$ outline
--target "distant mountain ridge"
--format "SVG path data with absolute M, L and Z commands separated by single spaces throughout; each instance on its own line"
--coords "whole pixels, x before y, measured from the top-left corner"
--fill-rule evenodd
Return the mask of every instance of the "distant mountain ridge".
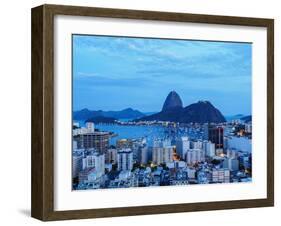
M 135 110 L 131 108 L 127 108 L 120 111 L 104 111 L 100 110 L 96 111 L 85 108 L 79 111 L 74 111 L 73 114 L 73 119 L 76 120 L 86 120 L 100 116 L 109 118 L 120 119 L 128 118 L 130 119 L 134 119 L 142 117 L 146 116 L 145 115 L 145 114 L 137 110 Z
M 237 120 L 245 116 L 242 114 L 237 114 L 235 115 L 228 115 L 224 116 L 227 121 Z
M 219 110 L 214 107 L 209 101 L 201 101 L 192 104 L 185 107 L 182 106 L 182 102 L 178 94 L 174 90 L 168 94 L 168 95 L 165 101 L 161 112 L 148 116 L 143 117 L 134 121 L 155 121 L 153 120 L 161 121 L 170 121 L 184 123 L 205 123 L 210 122 L 217 123 L 226 122 L 224 117 Z M 171 103 L 172 101 L 176 101 L 176 104 Z
M 252 120 L 252 115 L 248 115 L 248 116 L 241 117 L 240 119 L 246 122 L 247 124 L 247 122 L 251 122 Z
M 121 119 L 130 119 L 134 121 L 167 121 L 185 123 L 209 123 L 219 123 L 226 122 L 225 118 L 220 111 L 216 108 L 208 101 L 199 101 L 196 103 L 191 104 L 183 108 L 183 103 L 179 95 L 175 91 L 171 91 L 168 95 L 165 100 L 161 111 L 157 113 L 147 114 L 141 112 L 137 110 L 131 108 L 127 108 L 120 111 L 101 111 L 103 110 L 93 111 L 86 108 L 79 111 L 73 111 L 73 120 L 83 120 L 85 121 L 90 120 L 94 122 L 106 122 L 110 123 L 116 120 Z
M 225 116 L 226 120 L 230 122 L 234 120 L 241 120 L 247 123 L 251 121 L 252 121 L 252 115 L 237 114 L 235 115 L 231 115 Z
M 97 116 L 95 117 L 93 117 L 86 120 L 85 122 L 101 123 L 114 123 L 116 120 L 116 118 L 111 117 Z

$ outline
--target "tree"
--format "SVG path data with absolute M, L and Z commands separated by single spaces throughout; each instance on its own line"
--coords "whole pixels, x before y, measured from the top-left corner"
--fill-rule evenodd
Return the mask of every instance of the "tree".
M 221 161 L 216 159 L 213 159 L 211 162 L 212 164 L 217 165 L 221 163 Z

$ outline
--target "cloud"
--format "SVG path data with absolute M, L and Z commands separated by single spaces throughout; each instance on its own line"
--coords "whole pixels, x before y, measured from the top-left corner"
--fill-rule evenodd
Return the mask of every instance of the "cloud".
M 165 76 L 165 73 L 177 73 L 186 75 L 191 74 L 202 74 L 202 79 L 207 72 L 214 77 L 231 76 L 240 75 L 241 71 L 246 77 L 251 74 L 251 52 L 250 44 L 215 42 L 194 41 L 176 40 L 151 39 L 139 38 L 123 38 L 96 36 L 82 36 L 76 38 L 77 48 L 84 48 L 84 51 L 91 51 L 95 55 L 104 57 L 108 57 L 112 61 L 118 61 L 126 67 L 130 64 L 132 66 L 131 73 L 135 73 L 145 77 L 146 72 L 148 76 L 154 75 Z M 240 71 L 238 74 L 236 68 Z
M 212 93 L 219 87 L 221 95 L 229 95 L 229 99 L 236 97 L 235 92 L 239 92 L 239 90 L 251 90 L 252 58 L 252 48 L 250 43 L 241 43 L 198 41 L 175 40 L 140 38 L 133 38 L 101 36 L 75 36 L 73 38 L 73 50 L 74 55 L 73 64 L 74 78 L 75 80 L 74 85 L 84 91 L 91 91 L 91 96 L 95 92 L 100 92 L 105 89 L 110 95 L 111 89 L 122 89 L 122 91 L 134 97 L 136 92 L 142 93 L 149 89 L 158 94 L 163 89 L 173 89 L 190 90 L 194 93 L 198 92 L 198 97 L 203 93 L 211 97 Z M 151 102 L 156 98 L 151 97 Z
M 84 89 L 88 87 L 88 88 L 97 87 L 97 86 L 106 88 L 113 87 L 133 87 L 144 86 L 153 85 L 149 79 L 141 79 L 141 80 L 137 78 L 124 78 L 120 79 L 116 75 L 114 76 L 90 76 L 78 77 L 74 77 L 75 83 L 74 81 L 74 85 L 79 86 Z

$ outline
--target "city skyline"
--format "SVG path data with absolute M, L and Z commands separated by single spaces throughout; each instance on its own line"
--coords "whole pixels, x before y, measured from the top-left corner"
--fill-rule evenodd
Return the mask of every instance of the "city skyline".
M 252 181 L 252 128 L 251 105 L 251 43 L 242 43 L 165 39 L 77 35 L 73 35 L 73 84 L 72 165 L 72 190 L 109 189 L 166 186 L 191 186 L 195 184 L 242 183 Z M 85 108 L 90 109 L 78 111 Z
M 86 108 L 93 110 L 121 110 L 127 108 L 132 108 L 144 112 L 157 112 L 162 108 L 162 104 L 168 92 L 175 88 L 182 98 L 184 107 L 200 100 L 207 100 L 211 102 L 225 115 L 233 115 L 238 114 L 251 115 L 251 63 L 251 43 L 212 42 L 208 41 L 174 40 L 142 38 L 73 35 L 73 110 L 79 110 Z

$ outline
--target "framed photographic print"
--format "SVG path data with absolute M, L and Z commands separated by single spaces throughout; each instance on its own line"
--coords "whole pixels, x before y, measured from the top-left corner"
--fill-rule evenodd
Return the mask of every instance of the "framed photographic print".
M 136 215 L 270 206 L 274 204 L 274 20 L 268 19 L 205 15 L 52 5 L 43 5 L 32 9 L 32 216 L 43 221 Z

